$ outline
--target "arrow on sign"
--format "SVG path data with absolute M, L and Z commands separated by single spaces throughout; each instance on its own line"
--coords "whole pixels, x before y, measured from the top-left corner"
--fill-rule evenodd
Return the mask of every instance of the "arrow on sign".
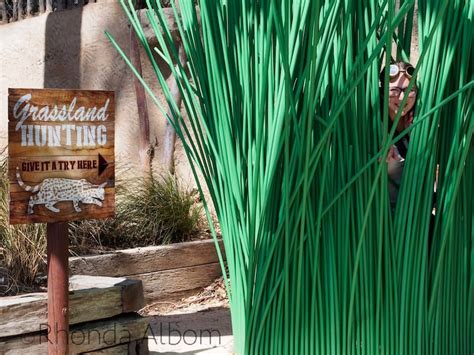
M 101 154 L 99 152 L 98 157 L 98 162 L 99 160 L 98 169 L 98 176 L 100 176 L 105 170 L 109 164 Z

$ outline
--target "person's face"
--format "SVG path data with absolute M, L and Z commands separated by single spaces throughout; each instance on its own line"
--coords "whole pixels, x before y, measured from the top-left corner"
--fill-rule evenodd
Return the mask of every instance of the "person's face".
M 389 89 L 389 113 L 392 123 L 400 110 L 402 110 L 401 118 L 397 126 L 397 130 L 401 131 L 407 128 L 412 124 L 413 120 L 412 115 L 406 115 L 413 107 L 415 103 L 416 97 L 416 87 L 412 88 L 411 93 L 406 90 L 409 84 L 410 80 L 406 75 L 402 72 L 394 78 L 390 80 Z M 406 95 L 409 97 L 403 107 L 400 106 L 405 96 Z

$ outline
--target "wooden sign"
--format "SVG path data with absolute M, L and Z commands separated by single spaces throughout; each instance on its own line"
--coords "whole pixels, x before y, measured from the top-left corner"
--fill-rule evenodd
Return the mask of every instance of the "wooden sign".
M 114 216 L 115 195 L 114 178 L 114 118 L 115 112 L 114 93 L 105 91 L 60 90 L 55 89 L 9 89 L 8 111 L 10 204 L 10 224 L 45 222 L 56 222 L 83 219 L 98 219 Z

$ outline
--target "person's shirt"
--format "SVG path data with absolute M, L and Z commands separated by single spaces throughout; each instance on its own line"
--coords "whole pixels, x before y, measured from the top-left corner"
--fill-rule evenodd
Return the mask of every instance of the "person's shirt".
M 399 192 L 402 176 L 404 165 L 405 160 L 408 148 L 408 139 L 409 138 L 405 137 L 399 141 L 391 147 L 387 158 L 388 172 L 388 179 L 389 195 L 391 208 L 394 212 Z

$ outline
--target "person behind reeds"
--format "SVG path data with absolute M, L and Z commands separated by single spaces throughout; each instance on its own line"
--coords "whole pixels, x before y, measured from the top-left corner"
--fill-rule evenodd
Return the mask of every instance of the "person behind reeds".
M 388 100 L 389 122 L 389 130 L 392 129 L 395 119 L 400 110 L 402 111 L 396 129 L 396 136 L 412 125 L 416 105 L 417 91 L 416 83 L 408 92 L 409 84 L 415 69 L 410 63 L 402 62 L 397 62 L 389 65 L 389 96 Z M 408 149 L 409 139 L 409 133 L 406 133 L 403 137 L 390 148 L 387 158 L 389 183 L 389 193 L 392 210 L 394 210 L 399 190 L 404 164 Z M 380 74 L 381 94 L 383 100 L 385 72 L 385 67 Z M 408 96 L 405 105 L 401 106 L 405 96 Z

